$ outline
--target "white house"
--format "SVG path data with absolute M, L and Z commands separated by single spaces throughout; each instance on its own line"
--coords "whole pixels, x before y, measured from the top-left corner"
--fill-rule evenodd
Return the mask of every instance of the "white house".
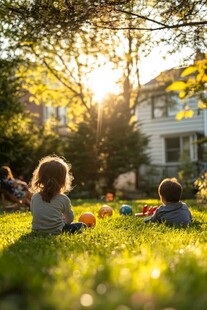
M 206 152 L 203 145 L 196 144 L 196 141 L 207 136 L 207 111 L 203 110 L 198 115 L 197 102 L 195 98 L 188 99 L 187 104 L 194 112 L 194 117 L 178 121 L 175 117 L 178 112 L 183 109 L 183 104 L 176 93 L 166 92 L 166 87 L 175 80 L 179 78 L 183 69 L 172 69 L 162 73 L 156 78 L 144 85 L 140 93 L 136 110 L 136 114 L 141 127 L 142 132 L 149 137 L 149 147 L 148 151 L 150 156 L 151 164 L 147 166 L 142 166 L 139 174 L 141 184 L 143 179 L 149 184 L 155 182 L 159 182 L 162 178 L 169 177 L 177 177 L 178 172 L 188 164 L 192 166 L 192 178 L 196 177 L 203 169 L 207 168 L 206 162 Z

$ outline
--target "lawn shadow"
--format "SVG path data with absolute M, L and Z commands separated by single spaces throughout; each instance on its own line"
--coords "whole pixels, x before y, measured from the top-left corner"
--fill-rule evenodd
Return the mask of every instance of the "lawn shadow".
M 58 262 L 58 258 L 57 243 L 59 243 L 58 236 L 52 235 L 45 235 L 31 232 L 22 236 L 14 243 L 9 246 L 1 253 L 0 260 L 0 305 L 0 309 L 28 309 L 33 310 L 40 309 L 53 309 L 53 306 L 51 305 L 49 300 L 51 283 L 53 280 L 50 271 Z

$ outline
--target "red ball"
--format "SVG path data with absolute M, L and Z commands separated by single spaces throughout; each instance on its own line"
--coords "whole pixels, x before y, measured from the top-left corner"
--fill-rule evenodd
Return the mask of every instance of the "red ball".
M 104 205 L 100 208 L 99 213 L 99 217 L 103 218 L 108 216 L 112 216 L 113 212 L 113 210 L 110 206 L 106 205 Z
M 80 216 L 79 221 L 80 222 L 81 222 L 85 223 L 88 227 L 92 227 L 96 225 L 96 218 L 93 213 L 89 212 L 85 212 L 87 213 L 84 213 Z

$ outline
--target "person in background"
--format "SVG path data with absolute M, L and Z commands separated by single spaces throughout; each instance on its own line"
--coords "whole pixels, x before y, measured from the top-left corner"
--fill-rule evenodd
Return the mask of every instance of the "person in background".
M 71 232 L 69 233 L 80 232 L 87 227 L 83 222 L 72 223 L 74 219 L 74 213 L 71 207 L 71 203 L 69 197 L 64 193 L 72 190 L 71 185 L 73 178 L 70 172 L 71 165 L 61 158 L 55 155 L 43 157 L 40 161 L 36 169 L 34 170 L 31 182 L 31 192 L 33 193 L 31 201 L 32 223 L 32 230 L 52 234 L 58 234 L 62 232 Z
M 13 177 L 13 174 L 9 166 L 1 166 L 0 171 L 0 187 L 2 192 L 4 192 L 9 200 L 20 203 L 28 207 L 29 209 L 30 205 L 31 194 L 29 191 L 27 183 L 21 180 L 17 179 Z
M 187 205 L 181 201 L 180 202 L 182 191 L 182 185 L 178 182 L 176 178 L 165 178 L 160 184 L 158 188 L 158 193 L 163 205 L 160 206 L 150 218 L 144 219 L 145 223 L 152 222 L 164 222 L 171 226 L 183 227 L 187 227 L 192 221 L 192 216 L 190 211 Z

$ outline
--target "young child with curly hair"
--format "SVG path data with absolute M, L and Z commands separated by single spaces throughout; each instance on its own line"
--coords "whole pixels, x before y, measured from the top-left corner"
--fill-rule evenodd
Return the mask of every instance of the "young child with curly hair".
M 71 165 L 61 158 L 55 155 L 47 156 L 41 159 L 37 167 L 33 173 L 33 177 L 31 181 L 31 191 L 33 194 L 31 201 L 32 223 L 32 231 L 39 231 L 52 234 L 58 234 L 62 232 L 68 232 L 72 233 L 80 231 L 84 228 L 86 228 L 86 224 L 82 223 L 83 222 L 72 223 L 74 219 L 74 213 L 72 209 L 70 200 L 65 193 L 71 191 L 72 187 L 71 185 L 73 178 L 70 172 Z

